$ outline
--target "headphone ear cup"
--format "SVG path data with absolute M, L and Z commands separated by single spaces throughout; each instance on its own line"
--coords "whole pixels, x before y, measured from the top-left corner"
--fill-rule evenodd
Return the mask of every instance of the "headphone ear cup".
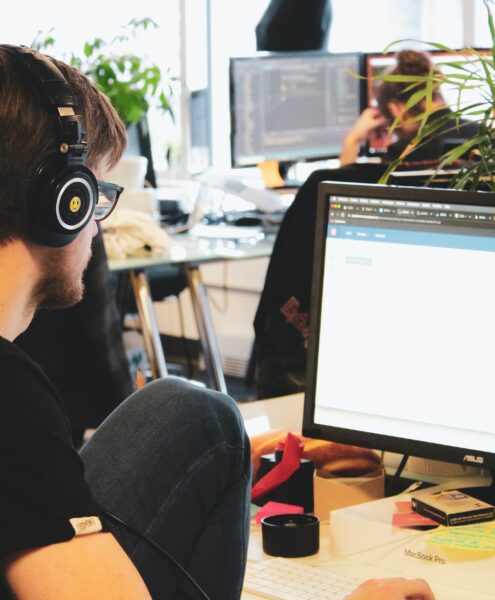
M 52 159 L 41 164 L 35 173 L 29 195 L 29 207 L 32 236 L 35 241 L 48 246 L 61 247 L 68 244 L 75 239 L 91 218 L 94 212 L 98 195 L 98 188 L 95 176 L 87 167 L 80 165 L 65 166 Z

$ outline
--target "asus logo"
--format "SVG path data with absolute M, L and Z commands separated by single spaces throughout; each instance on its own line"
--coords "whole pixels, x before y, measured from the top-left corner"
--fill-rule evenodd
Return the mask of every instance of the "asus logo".
M 483 464 L 484 462 L 484 458 L 483 456 L 479 456 L 469 455 L 468 454 L 464 456 L 463 461 L 466 462 L 474 463 L 479 464 Z

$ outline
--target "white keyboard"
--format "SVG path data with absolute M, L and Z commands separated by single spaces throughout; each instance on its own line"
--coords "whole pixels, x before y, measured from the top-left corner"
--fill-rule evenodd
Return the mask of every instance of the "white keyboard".
M 331 566 L 319 565 L 313 565 L 288 559 L 276 558 L 258 562 L 248 561 L 243 589 L 247 592 L 272 600 L 341 600 L 353 591 L 363 581 L 363 577 L 356 577 L 343 573 Z

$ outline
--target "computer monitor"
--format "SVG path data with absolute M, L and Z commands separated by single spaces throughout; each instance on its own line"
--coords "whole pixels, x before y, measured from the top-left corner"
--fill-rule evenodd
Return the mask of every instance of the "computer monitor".
M 303 430 L 305 436 L 466 465 L 495 468 L 495 390 L 493 365 L 495 332 L 495 193 L 326 182 L 320 184 L 316 224 L 313 280 Z
M 396 64 L 396 53 L 365 53 L 363 60 L 363 75 L 362 86 L 363 108 L 377 106 L 377 89 L 383 82 L 374 78 L 393 68 Z M 475 53 L 471 50 L 457 50 L 453 53 L 439 50 L 427 50 L 434 65 L 445 75 L 453 74 L 467 74 L 468 70 L 482 73 L 483 68 L 478 59 L 476 52 L 482 55 L 491 54 L 491 49 L 478 48 Z M 459 102 L 466 106 L 480 101 L 484 89 L 488 94 L 487 98 L 491 97 L 487 82 L 483 89 L 472 86 L 466 86 L 459 97 L 459 83 L 455 87 L 446 83 L 441 85 L 441 91 L 447 105 L 455 110 Z M 365 153 L 369 156 L 378 156 L 386 152 L 388 144 L 386 137 L 381 136 L 368 142 Z M 463 62 L 465 70 L 452 68 L 448 63 Z M 481 117 L 467 114 L 462 117 L 474 120 Z M 486 76 L 482 74 L 480 79 L 484 80 Z
M 239 167 L 256 165 L 266 161 L 293 162 L 337 157 L 340 153 L 344 137 L 359 115 L 362 101 L 360 95 L 362 87 L 358 79 L 349 73 L 360 74 L 362 67 L 362 53 L 335 53 L 306 51 L 286 53 L 260 53 L 254 56 L 230 58 L 231 157 L 233 166 Z

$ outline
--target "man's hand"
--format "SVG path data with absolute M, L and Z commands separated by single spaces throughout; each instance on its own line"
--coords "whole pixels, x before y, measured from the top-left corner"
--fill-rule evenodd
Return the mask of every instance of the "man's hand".
M 391 579 L 372 579 L 367 581 L 361 585 L 351 594 L 346 597 L 345 600 L 436 600 L 429 585 L 423 579 L 415 579 L 393 578 Z
M 356 121 L 349 134 L 358 142 L 361 143 L 367 140 L 371 132 L 385 128 L 387 124 L 387 120 L 378 108 L 366 108 Z
M 344 140 L 343 149 L 340 158 L 341 165 L 350 164 L 356 161 L 361 144 L 370 138 L 373 133 L 378 137 L 385 134 L 385 129 L 387 125 L 387 120 L 378 108 L 370 108 L 365 109 L 358 118 Z

